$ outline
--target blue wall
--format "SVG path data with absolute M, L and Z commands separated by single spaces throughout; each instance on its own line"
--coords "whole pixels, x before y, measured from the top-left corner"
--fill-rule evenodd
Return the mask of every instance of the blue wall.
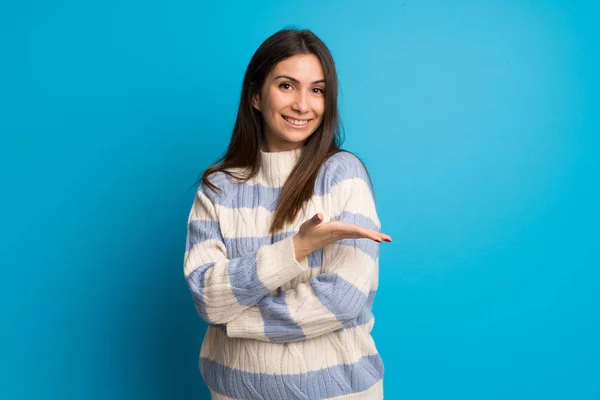
M 345 147 L 363 157 L 374 179 L 380 219 L 395 242 L 382 245 L 374 337 L 386 365 L 386 399 L 600 399 L 599 147 L 599 92 L 597 39 L 599 7 L 583 1 L 378 1 L 273 1 L 204 4 L 200 1 L 4 1 L 0 10 L 0 147 L 2 243 L 1 251 L 2 357 L 1 399 L 208 399 L 208 393 L 197 370 L 197 357 L 205 327 L 195 311 L 183 277 L 185 229 L 196 176 L 224 151 L 232 129 L 244 68 L 258 45 L 274 31 L 292 24 L 313 29 L 330 46 L 340 71 L 342 115 L 347 133 Z

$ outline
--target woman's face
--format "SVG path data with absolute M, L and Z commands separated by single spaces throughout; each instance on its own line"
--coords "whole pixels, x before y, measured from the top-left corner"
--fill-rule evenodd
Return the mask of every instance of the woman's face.
M 259 95 L 253 96 L 253 107 L 261 112 L 264 124 L 266 144 L 264 151 L 275 152 L 295 149 L 302 146 L 308 137 L 318 128 L 322 121 L 325 108 L 325 76 L 319 58 L 313 54 L 303 54 L 290 57 L 278 63 L 267 77 Z

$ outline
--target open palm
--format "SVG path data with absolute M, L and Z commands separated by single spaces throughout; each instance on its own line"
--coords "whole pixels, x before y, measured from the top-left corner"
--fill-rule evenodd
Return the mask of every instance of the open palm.
M 300 259 L 305 256 L 318 249 L 343 239 L 348 239 L 367 238 L 381 243 L 382 241 L 391 242 L 392 240 L 389 235 L 361 226 L 340 221 L 331 221 L 326 223 L 322 223 L 322 216 L 316 213 L 312 218 L 304 222 L 300 227 L 298 232 L 294 237 L 294 246 L 296 253 L 296 258 Z

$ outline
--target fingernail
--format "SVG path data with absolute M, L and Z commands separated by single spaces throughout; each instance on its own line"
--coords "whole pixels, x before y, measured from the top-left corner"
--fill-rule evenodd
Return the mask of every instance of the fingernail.
M 387 242 L 392 242 L 392 240 L 390 239 L 383 239 Z

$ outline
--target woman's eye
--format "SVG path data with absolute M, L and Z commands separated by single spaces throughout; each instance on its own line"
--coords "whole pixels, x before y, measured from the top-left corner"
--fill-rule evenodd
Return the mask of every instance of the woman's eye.
M 291 86 L 289 83 L 282 83 L 278 86 L 282 89 L 285 89 L 286 90 L 292 87 Z
M 320 94 L 324 94 L 324 89 L 320 88 L 315 88 L 312 90 L 314 90 L 318 93 Z

